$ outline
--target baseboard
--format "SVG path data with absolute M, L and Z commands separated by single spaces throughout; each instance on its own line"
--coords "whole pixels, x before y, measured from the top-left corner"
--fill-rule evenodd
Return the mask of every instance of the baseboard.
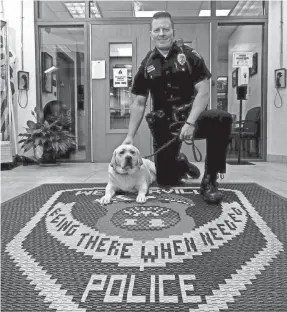
M 268 154 L 267 157 L 267 161 L 270 162 L 286 163 L 287 163 L 287 155 L 276 155 Z

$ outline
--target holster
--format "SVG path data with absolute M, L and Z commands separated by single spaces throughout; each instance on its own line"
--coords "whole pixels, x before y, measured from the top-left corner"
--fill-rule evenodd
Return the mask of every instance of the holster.
M 162 110 L 156 110 L 158 111 L 153 111 L 149 113 L 145 117 L 154 140 L 160 144 L 165 140 L 166 136 L 170 133 L 169 124 L 167 117 L 164 111 Z
M 171 134 L 170 126 L 174 123 L 184 121 L 188 118 L 192 106 L 191 102 L 187 104 L 185 104 L 178 106 L 173 106 L 172 111 L 170 116 L 167 116 L 165 112 L 162 110 L 153 111 L 149 113 L 145 117 L 149 127 L 154 139 L 160 140 L 162 136 L 166 137 L 169 134 Z M 171 131 L 177 131 L 183 126 L 179 124 L 177 127 L 173 127 Z
M 189 104 L 185 104 L 178 106 L 173 106 L 172 109 L 172 118 L 173 122 L 186 121 L 190 113 L 192 105 L 191 103 L 187 103 Z

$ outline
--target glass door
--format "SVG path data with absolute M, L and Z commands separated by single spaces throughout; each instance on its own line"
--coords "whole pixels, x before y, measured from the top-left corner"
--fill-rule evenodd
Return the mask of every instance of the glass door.
M 263 34 L 263 27 L 260 25 L 239 25 L 234 24 L 230 25 L 219 25 L 217 29 L 218 46 L 217 57 L 217 78 L 216 85 L 217 99 L 216 108 L 226 111 L 232 114 L 233 119 L 232 132 L 232 142 L 230 143 L 227 155 L 229 159 L 237 159 L 240 148 L 241 159 L 255 160 L 262 158 L 262 95 L 262 64 L 263 46 L 262 42 Z M 240 69 L 235 67 L 233 61 L 233 52 L 251 52 L 252 58 L 252 67 L 245 73 Z M 240 121 L 240 100 L 237 99 L 237 87 L 243 83 L 247 83 L 247 90 L 246 99 L 242 101 L 242 115 Z M 241 127 L 241 136 L 239 136 L 239 130 Z
M 93 162 L 110 162 L 114 149 L 121 144 L 127 134 L 130 117 L 130 107 L 136 97 L 131 94 L 132 80 L 145 56 L 150 49 L 149 24 L 135 24 L 131 25 L 123 24 L 115 25 L 92 25 L 91 31 L 92 93 L 92 126 Z M 151 134 L 144 118 L 134 139 L 134 145 L 140 150 L 142 155 L 147 155 L 151 153 Z M 145 113 L 149 113 L 150 107 L 147 105 Z M 102 67 L 96 65 L 102 63 Z
M 40 27 L 40 47 L 41 89 L 40 93 L 44 119 L 51 123 L 56 118 L 61 117 L 65 124 L 64 128 L 72 133 L 76 138 L 76 148 L 61 156 L 62 160 L 77 161 L 82 161 L 87 159 L 88 135 L 88 108 L 85 104 L 84 95 L 84 80 L 87 73 L 84 64 L 85 57 L 84 48 L 84 28 L 80 26 L 72 26 L 66 27 L 57 26 L 53 27 Z

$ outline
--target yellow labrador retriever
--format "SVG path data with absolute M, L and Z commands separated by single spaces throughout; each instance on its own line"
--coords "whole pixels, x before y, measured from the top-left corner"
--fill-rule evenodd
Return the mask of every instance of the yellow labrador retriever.
M 150 185 L 156 179 L 156 171 L 155 164 L 150 160 L 141 158 L 139 150 L 134 145 L 122 145 L 117 147 L 113 153 L 112 159 L 108 171 L 108 183 L 105 190 L 105 195 L 100 200 L 100 204 L 103 205 L 110 203 L 112 198 L 117 191 L 138 192 L 136 200 L 138 203 L 142 203 L 146 202 L 146 194 Z

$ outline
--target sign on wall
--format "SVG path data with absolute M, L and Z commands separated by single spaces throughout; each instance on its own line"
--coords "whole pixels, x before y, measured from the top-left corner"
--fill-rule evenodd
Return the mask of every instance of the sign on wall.
M 113 68 L 113 86 L 116 87 L 128 87 L 128 79 L 127 68 Z
M 105 60 L 94 60 L 96 61 L 92 61 L 92 79 L 105 79 Z
M 233 52 L 233 63 L 232 63 L 233 68 L 247 67 L 252 68 L 253 52 Z

